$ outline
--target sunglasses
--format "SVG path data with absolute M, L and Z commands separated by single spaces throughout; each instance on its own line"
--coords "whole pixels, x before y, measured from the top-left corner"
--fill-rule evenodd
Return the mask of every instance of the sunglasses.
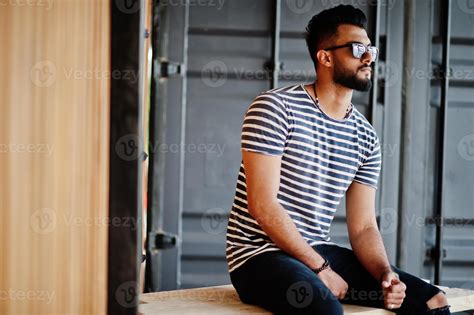
M 333 50 L 346 47 L 352 47 L 352 53 L 355 58 L 360 59 L 367 51 L 371 56 L 373 61 L 377 60 L 379 54 L 379 50 L 377 47 L 368 45 L 369 46 L 366 46 L 361 43 L 355 42 L 337 46 L 330 47 L 323 50 Z

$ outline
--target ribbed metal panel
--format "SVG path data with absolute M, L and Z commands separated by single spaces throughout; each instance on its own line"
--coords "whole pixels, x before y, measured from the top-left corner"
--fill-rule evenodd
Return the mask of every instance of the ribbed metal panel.
M 446 256 L 443 260 L 443 270 L 441 280 L 442 285 L 470 288 L 474 288 L 474 219 L 474 64 L 474 9 L 470 7 L 468 1 L 453 1 L 451 7 L 450 69 L 447 110 L 446 115 L 446 134 L 444 160 L 445 166 L 443 190 L 444 205 L 443 210 L 444 223 L 443 240 L 443 247 L 446 252 Z M 439 118 L 441 98 L 441 87 L 439 78 L 443 73 L 437 73 L 442 60 L 443 42 L 441 38 L 442 21 L 441 16 L 441 1 L 436 1 L 433 12 L 433 34 L 431 51 L 431 67 L 433 71 L 430 75 L 431 80 L 430 97 L 429 141 L 427 143 L 427 149 L 434 153 L 438 144 L 440 123 Z M 438 180 L 438 159 L 433 158 L 426 161 L 433 172 L 427 172 L 428 182 L 427 189 L 427 217 L 432 216 L 434 212 Z M 427 247 L 434 244 L 434 224 L 427 224 L 425 234 L 427 242 Z M 425 259 L 425 274 L 433 274 L 433 265 L 431 259 Z
M 230 283 L 225 260 L 225 236 L 228 214 L 231 207 L 241 155 L 240 150 L 240 132 L 244 112 L 257 94 L 270 88 L 272 76 L 269 66 L 274 59 L 282 64 L 279 71 L 278 86 L 313 81 L 315 76 L 302 34 L 311 16 L 333 2 L 282 0 L 279 57 L 272 56 L 273 1 L 230 0 L 207 5 L 189 4 L 189 23 L 187 55 L 187 78 L 185 134 L 183 184 L 170 167 L 160 179 L 166 189 L 160 210 L 169 218 L 174 216 L 181 225 L 180 265 L 177 270 L 162 265 L 162 269 L 179 276 L 162 273 L 162 278 L 171 278 L 162 289 L 187 288 Z M 435 213 L 436 189 L 439 176 L 436 156 L 439 134 L 440 84 L 434 71 L 441 63 L 442 53 L 440 1 L 418 1 L 414 2 L 382 1 L 377 9 L 368 1 L 367 7 L 361 7 L 369 17 L 371 40 L 376 32 L 375 21 L 379 21 L 378 30 L 382 58 L 378 63 L 379 80 L 375 94 L 354 92 L 353 101 L 359 110 L 371 120 L 381 138 L 383 160 L 377 200 L 378 220 L 390 261 L 407 271 L 433 281 L 433 262 L 425 253 L 435 242 L 435 226 L 428 220 Z M 465 220 L 445 226 L 443 242 L 447 255 L 443 262 L 442 284 L 469 287 L 473 284 L 474 244 L 473 224 L 474 212 L 474 55 L 474 10 L 462 6 L 463 1 L 453 1 L 451 33 L 450 62 L 454 77 L 450 78 L 445 144 L 444 217 Z M 343 199 L 331 229 L 332 240 L 349 248 Z M 167 91 L 168 101 L 166 105 L 169 115 L 178 111 L 179 94 L 173 95 L 178 89 Z M 163 134 L 175 135 L 180 127 L 178 118 L 162 124 Z M 182 216 L 179 215 L 175 194 L 182 188 Z M 183 30 L 170 28 L 166 33 L 173 47 L 173 39 Z M 165 154 L 168 166 L 175 165 L 172 152 Z M 177 83 L 170 79 L 169 86 Z

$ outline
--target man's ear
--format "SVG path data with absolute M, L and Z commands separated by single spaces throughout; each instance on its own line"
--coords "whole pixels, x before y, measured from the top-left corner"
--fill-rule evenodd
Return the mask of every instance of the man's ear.
M 330 67 L 332 64 L 332 58 L 331 54 L 327 51 L 323 50 L 319 50 L 316 54 L 316 57 L 320 65 L 327 67 Z

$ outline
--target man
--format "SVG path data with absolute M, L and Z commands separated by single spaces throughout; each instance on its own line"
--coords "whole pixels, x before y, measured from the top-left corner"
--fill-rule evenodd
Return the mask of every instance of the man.
M 317 80 L 312 84 L 299 84 L 271 90 L 259 95 L 250 106 L 245 115 L 241 138 L 242 158 L 234 201 L 228 224 L 226 254 L 231 280 L 243 302 L 258 305 L 276 314 L 343 314 L 341 302 L 389 309 L 399 314 L 451 314 L 443 291 L 390 264 L 375 219 L 375 195 L 381 163 L 379 139 L 373 127 L 351 103 L 353 90 L 366 91 L 371 87 L 371 65 L 378 55 L 378 49 L 372 46 L 366 31 L 366 18 L 362 11 L 351 6 L 341 6 L 323 11 L 312 18 L 307 27 L 306 42 L 317 73 Z M 335 210 L 345 193 L 347 224 L 352 250 L 333 243 L 328 235 Z

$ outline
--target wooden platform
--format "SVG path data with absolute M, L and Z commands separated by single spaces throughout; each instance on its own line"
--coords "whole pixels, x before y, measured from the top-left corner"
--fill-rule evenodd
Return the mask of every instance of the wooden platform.
M 224 315 L 237 314 L 271 314 L 271 313 L 257 306 L 242 303 L 232 285 L 225 285 L 209 287 L 149 293 L 140 295 L 139 314 L 145 315 L 166 314 L 220 314 Z M 474 291 L 469 290 L 438 286 L 447 293 L 448 302 L 451 306 L 451 312 L 456 312 L 474 309 Z M 393 314 L 395 313 L 382 309 L 378 309 L 353 305 L 343 304 L 345 314 L 368 314 L 372 315 Z

